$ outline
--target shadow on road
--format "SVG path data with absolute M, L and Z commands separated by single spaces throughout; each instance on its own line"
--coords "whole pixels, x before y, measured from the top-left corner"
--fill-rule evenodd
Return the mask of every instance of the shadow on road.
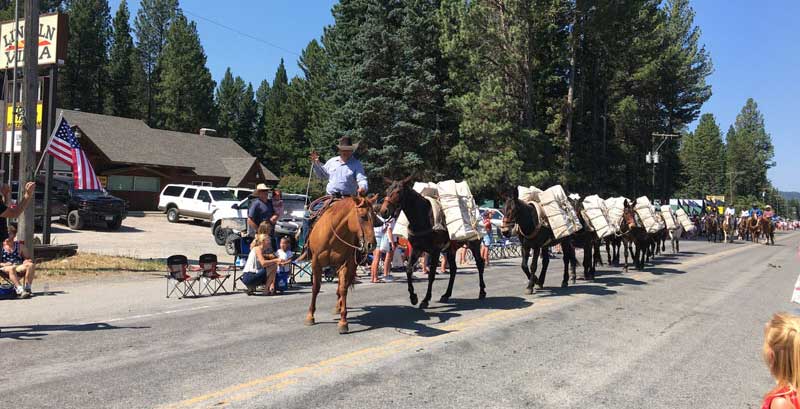
M 367 327 L 349 332 L 352 333 L 365 332 L 382 328 L 394 328 L 401 332 L 408 332 L 413 335 L 425 337 L 433 337 L 452 332 L 429 326 L 423 322 L 433 320 L 435 324 L 440 324 L 461 316 L 461 312 L 477 310 L 509 310 L 525 308 L 534 304 L 520 297 L 489 297 L 483 300 L 471 299 L 457 299 L 451 298 L 447 304 L 440 304 L 425 310 L 410 305 L 400 306 L 366 306 L 356 310 L 362 310 L 362 314 L 349 318 L 350 323 Z
M 147 329 L 151 327 L 124 327 L 116 326 L 105 323 L 88 323 L 90 324 L 67 325 L 42 325 L 20 326 L 0 327 L 0 339 L 5 338 L 20 340 L 41 340 L 50 333 L 63 331 L 82 332 L 127 329 Z
M 603 277 L 595 278 L 595 282 L 598 283 L 603 284 L 610 287 L 628 285 L 646 285 L 647 283 L 645 282 L 626 277 L 616 276 L 607 276 Z

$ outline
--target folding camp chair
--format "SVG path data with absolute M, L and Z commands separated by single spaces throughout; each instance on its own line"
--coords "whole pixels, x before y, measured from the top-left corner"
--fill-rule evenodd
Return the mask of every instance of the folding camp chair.
M 224 285 L 230 276 L 229 267 L 220 268 L 218 265 L 218 257 L 214 254 L 204 254 L 199 257 L 199 266 L 200 276 L 198 277 L 199 283 L 198 287 L 199 291 L 197 295 L 201 295 L 205 292 L 211 295 L 215 295 L 221 290 L 225 290 Z
M 311 261 L 293 261 L 291 264 L 292 268 L 291 275 L 289 283 L 292 288 L 296 282 L 297 278 L 303 277 L 303 275 L 307 275 L 312 278 L 312 274 Z
M 165 276 L 167 280 L 167 298 L 169 298 L 176 290 L 180 296 L 177 298 L 182 298 L 191 294 L 195 296 L 197 295 L 194 290 L 194 282 L 197 281 L 197 277 L 192 276 L 187 273 L 188 263 L 186 256 L 182 255 L 173 255 L 167 258 L 167 270 L 168 274 Z M 170 283 L 174 281 L 171 291 L 170 289 Z

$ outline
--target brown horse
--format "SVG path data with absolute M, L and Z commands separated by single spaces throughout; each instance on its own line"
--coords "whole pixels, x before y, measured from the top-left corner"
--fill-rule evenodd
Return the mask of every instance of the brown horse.
M 774 232 L 775 228 L 774 224 L 771 219 L 766 216 L 762 216 L 759 220 L 759 224 L 761 232 L 764 236 L 766 245 L 770 245 L 770 244 L 774 245 Z
M 644 270 L 646 261 L 649 261 L 647 251 L 650 237 L 646 231 L 637 221 L 637 217 L 632 203 L 625 199 L 623 214 L 619 230 L 624 248 L 624 262 L 623 271 L 628 273 L 628 254 L 630 253 L 633 259 L 635 267 L 639 270 Z
M 312 294 L 311 303 L 305 320 L 306 326 L 315 324 L 316 301 L 320 288 L 324 266 L 338 269 L 338 283 L 336 312 L 340 314 L 338 326 L 339 333 L 343 334 L 349 331 L 347 320 L 347 290 L 354 285 L 357 265 L 357 251 L 367 255 L 377 248 L 373 225 L 375 218 L 373 206 L 378 196 L 369 198 L 359 197 L 346 198 L 333 202 L 315 223 L 309 235 L 307 246 L 312 266 Z
M 751 242 L 756 243 L 760 243 L 760 237 L 762 233 L 762 227 L 758 217 L 754 213 L 748 221 L 747 224 L 750 235 Z
M 743 240 L 747 240 L 748 238 L 748 221 L 747 217 L 740 217 L 738 223 L 738 233 L 739 239 Z
M 731 243 L 734 241 L 734 218 L 731 214 L 726 214 L 722 223 L 722 230 L 724 234 L 724 242 Z
M 712 240 L 716 243 L 719 237 L 719 222 L 716 213 L 710 213 L 705 217 L 704 222 L 705 232 L 707 236 L 707 241 L 711 242 Z

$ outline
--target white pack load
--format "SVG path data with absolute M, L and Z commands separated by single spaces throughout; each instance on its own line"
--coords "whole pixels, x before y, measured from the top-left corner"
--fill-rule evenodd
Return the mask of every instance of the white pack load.
M 591 227 L 596 233 L 599 238 L 603 238 L 615 234 L 620 224 L 612 224 L 609 220 L 608 210 L 604 200 L 597 195 L 593 195 L 584 198 L 583 203 L 584 211 L 588 222 Z
M 678 208 L 675 212 L 677 221 L 682 225 L 685 231 L 690 232 L 694 230 L 695 228 L 694 224 L 692 223 L 687 214 L 682 208 Z
M 663 218 L 659 209 L 655 206 L 653 206 L 652 209 L 653 213 L 658 224 L 658 231 L 662 230 L 666 228 L 666 224 L 664 219 Z
M 404 212 L 401 212 L 395 224 L 393 231 L 393 235 L 408 238 L 408 228 L 409 222 Z M 432 193 L 437 196 L 438 190 L 435 183 L 415 182 L 413 186 L 413 190 L 425 196 L 426 196 Z
M 518 198 L 526 203 L 535 202 L 540 203 L 540 195 L 543 191 L 539 189 L 534 186 L 527 187 L 523 186 L 518 186 Z
M 624 197 L 615 197 L 604 200 L 608 213 L 608 220 L 610 224 L 614 226 L 615 230 L 618 230 L 621 224 L 624 213 L 624 204 L 628 199 Z
M 659 229 L 659 225 L 652 208 L 649 198 L 643 196 L 636 199 L 634 210 L 642 222 L 647 233 L 656 233 Z
M 561 185 L 556 185 L 551 187 L 539 194 L 540 202 L 552 231 L 555 239 L 560 239 L 569 235 L 574 234 L 581 230 L 582 226 L 576 212 L 570 203 L 564 190 Z
M 662 217 L 665 222 L 667 230 L 673 230 L 677 229 L 678 225 L 677 225 L 670 205 L 662 205 L 660 210 Z
M 478 229 L 478 221 L 476 215 L 477 206 L 467 183 L 463 182 L 456 183 L 453 179 L 437 183 L 439 199 L 444 213 L 448 231 L 451 240 L 460 241 L 476 240 L 482 238 Z

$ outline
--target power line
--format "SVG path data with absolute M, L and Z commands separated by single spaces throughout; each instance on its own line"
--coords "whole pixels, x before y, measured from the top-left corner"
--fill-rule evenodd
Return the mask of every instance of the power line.
M 239 30 L 221 23 L 185 9 L 184 7 L 184 13 L 191 15 L 197 18 L 205 21 L 230 31 L 242 36 L 288 53 L 298 57 L 301 55 L 275 44 Z

